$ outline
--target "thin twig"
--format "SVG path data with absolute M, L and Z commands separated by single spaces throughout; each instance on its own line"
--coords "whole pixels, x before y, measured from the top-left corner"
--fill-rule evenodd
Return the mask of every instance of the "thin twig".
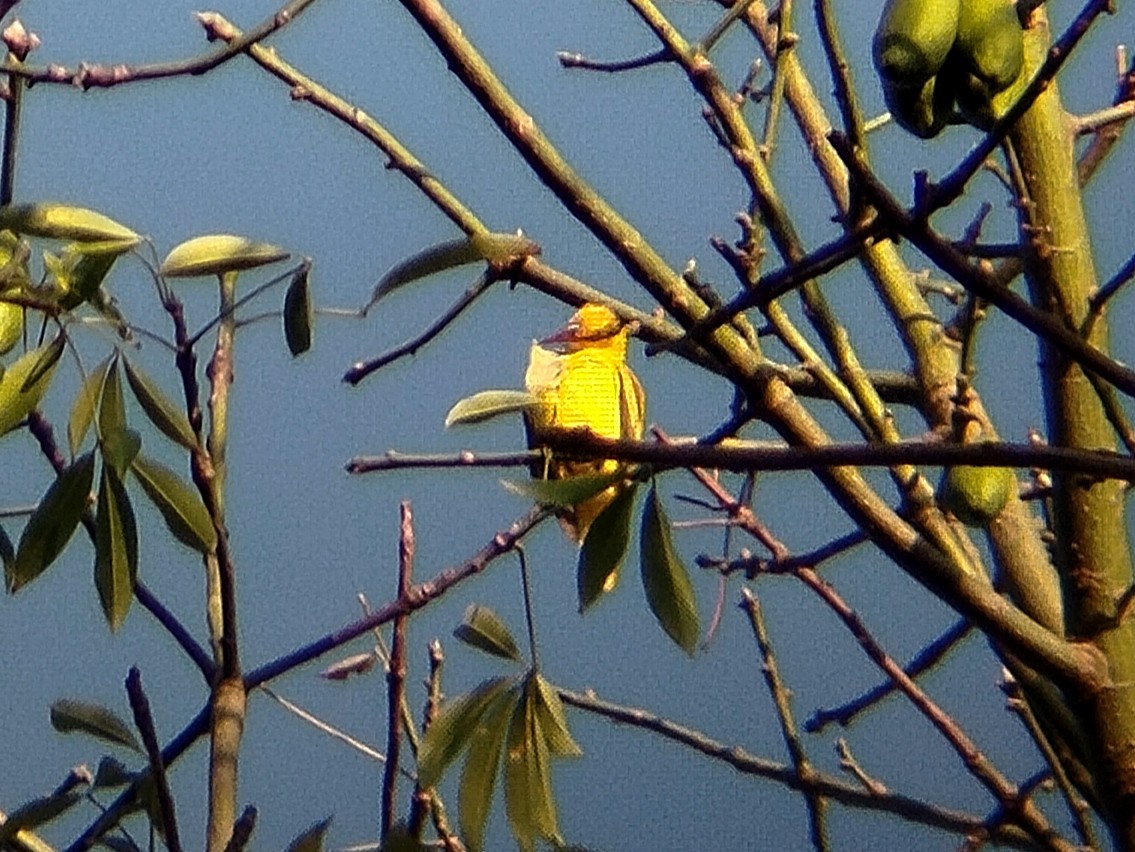
M 401 743 L 401 727 L 406 671 L 406 632 L 408 620 L 407 614 L 403 613 L 395 616 L 387 676 L 388 690 L 388 713 L 387 760 L 384 770 L 381 804 L 381 838 L 385 840 L 394 824 L 394 804 Z M 400 505 L 399 563 L 397 597 L 400 602 L 409 594 L 412 584 L 412 576 L 415 548 L 412 511 L 409 501 L 403 501 Z
M 591 59 L 578 52 L 558 51 L 556 56 L 562 67 L 570 69 L 579 69 L 610 73 L 616 73 L 648 67 L 657 64 L 662 64 L 674 61 L 668 51 L 661 50 L 657 52 L 625 60 L 604 61 Z
M 180 841 L 174 805 L 148 700 L 142 686 L 140 673 L 137 667 L 131 667 L 125 683 L 135 723 L 140 735 L 150 765 L 150 776 L 153 780 L 164 836 L 165 845 L 172 852 L 181 852 L 182 847 Z
M 303 708 L 276 692 L 266 685 L 262 684 L 258 688 L 286 710 L 314 727 L 318 730 L 346 744 L 359 753 L 366 757 L 381 763 L 386 763 L 386 756 L 362 741 L 320 719 Z
M 796 727 L 792 712 L 789 691 L 782 680 L 758 599 L 751 589 L 743 587 L 741 607 L 747 614 L 763 660 L 761 670 L 775 707 L 783 738 L 787 747 L 808 808 L 813 847 L 819 852 L 829 849 L 825 818 L 826 802 L 813 785 L 816 772 L 805 750 Z

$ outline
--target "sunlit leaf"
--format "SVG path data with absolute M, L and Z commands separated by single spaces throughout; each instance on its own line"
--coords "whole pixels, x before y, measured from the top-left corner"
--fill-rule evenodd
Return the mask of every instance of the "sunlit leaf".
M 286 291 L 283 310 L 283 325 L 286 342 L 292 355 L 297 356 L 309 350 L 312 342 L 313 309 L 309 283 L 310 275 L 310 263 L 304 263 L 293 276 Z
M 53 239 L 112 243 L 121 244 L 124 251 L 136 245 L 142 240 L 137 233 L 100 213 L 85 208 L 50 202 L 0 206 L 0 227 L 16 233 Z
M 522 659 L 518 645 L 503 621 L 488 607 L 472 604 L 466 609 L 462 623 L 454 631 L 454 636 L 465 643 L 491 654 L 509 660 L 518 661 Z
M 144 412 L 157 429 L 173 441 L 188 449 L 194 448 L 197 443 L 194 433 L 184 412 L 171 402 L 156 384 L 140 369 L 124 358 L 123 362 L 128 383 Z
M 661 504 L 656 487 L 652 486 L 643 512 L 640 540 L 641 573 L 648 604 L 657 621 L 676 644 L 691 655 L 696 648 L 700 627 L 695 595 L 689 572 L 678 556 L 672 542 L 670 523 Z
M 62 733 L 83 733 L 112 744 L 125 747 L 139 753 L 143 753 L 131 728 L 115 713 L 102 705 L 70 699 L 60 699 L 51 704 L 50 715 L 52 727 Z
M 493 698 L 516 682 L 513 678 L 497 677 L 482 682 L 472 691 L 447 702 L 427 730 L 418 755 L 418 770 L 419 782 L 422 787 L 431 787 L 436 785 L 445 770 L 469 744 L 478 721 Z
M 0 300 L 0 355 L 4 355 L 13 349 L 23 336 L 24 322 L 24 308 L 19 305 Z M 4 288 L 0 286 L 0 292 Z
M 616 497 L 592 523 L 582 544 L 577 569 L 577 590 L 580 612 L 584 611 L 602 595 L 614 588 L 629 542 L 636 485 L 632 484 L 622 489 Z
M 536 702 L 537 719 L 551 755 L 559 757 L 576 757 L 582 755 L 582 750 L 570 734 L 562 702 L 555 688 L 539 674 L 532 675 L 535 685 L 533 700 Z
M 521 689 L 515 688 L 499 692 L 481 715 L 470 738 L 468 753 L 462 771 L 459 789 L 458 806 L 461 835 L 471 852 L 482 852 L 485 826 L 491 806 L 501 754 L 513 713 L 524 693 Z
M 63 340 L 61 334 L 49 344 L 26 353 L 5 369 L 0 377 L 0 436 L 17 427 L 39 403 L 45 394 L 55 367 L 63 350 Z
M 193 277 L 215 275 L 258 267 L 285 259 L 289 255 L 283 249 L 269 243 L 253 241 L 245 237 L 228 234 L 199 236 L 183 242 L 170 251 L 161 264 L 160 273 L 167 278 Z
M 64 813 L 83 798 L 83 791 L 72 789 L 51 794 L 28 802 L 7 815 L 6 819 L 0 826 L 0 849 L 22 848 L 22 844 L 13 846 L 19 832 L 33 830 L 50 822 Z
M 291 841 L 287 848 L 286 852 L 323 852 L 325 835 L 332 821 L 332 817 L 327 817 L 311 826 Z
M 540 479 L 520 480 L 501 480 L 501 484 L 509 491 L 528 498 L 539 504 L 547 506 L 566 507 L 574 506 L 594 496 L 608 487 L 625 479 L 627 475 L 625 471 L 618 470 L 608 473 L 592 474 L 553 480 Z
M 444 426 L 462 425 L 479 423 L 504 414 L 521 412 L 539 403 L 538 397 L 526 391 L 512 390 L 486 390 L 460 400 L 447 412 Z
M 124 622 L 133 598 L 133 589 L 137 571 L 138 546 L 136 523 L 128 495 L 119 477 L 108 465 L 103 465 L 97 504 L 95 553 L 95 583 L 109 628 L 114 632 Z
M 72 455 L 76 455 L 90 429 L 98 400 L 101 398 L 103 385 L 113 356 L 106 359 L 88 373 L 73 401 L 68 422 L 68 435 L 69 445 Z
M 95 466 L 95 458 L 92 451 L 78 458 L 58 476 L 48 489 L 28 521 L 21 535 L 13 570 L 9 576 L 9 591 L 13 593 L 36 578 L 57 558 L 71 538 L 88 503 Z
M 157 508 L 170 532 L 179 541 L 198 552 L 209 553 L 215 549 L 217 541 L 216 529 L 199 493 L 169 468 L 143 454 L 139 454 L 134 458 L 131 469 L 146 495 Z

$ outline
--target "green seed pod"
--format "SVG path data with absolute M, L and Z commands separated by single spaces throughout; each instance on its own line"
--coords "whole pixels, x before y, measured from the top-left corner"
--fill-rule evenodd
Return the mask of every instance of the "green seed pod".
M 925 139 L 933 138 L 944 129 L 953 117 L 954 105 L 953 89 L 941 74 L 929 79 L 919 87 L 905 87 L 883 80 L 884 98 L 893 119 L 902 127 L 913 134 Z
M 1018 17 L 1014 0 L 961 0 L 954 51 L 964 68 L 973 78 L 966 83 L 968 87 L 978 92 L 983 91 L 986 99 L 1008 88 L 1018 79 L 1024 66 L 1023 31 Z
M 941 506 L 956 516 L 963 524 L 973 527 L 985 527 L 999 515 L 1017 488 L 1016 477 L 1011 469 L 999 467 L 981 467 L 961 465 L 945 469 L 939 488 L 938 497 Z
M 884 81 L 890 81 L 907 88 L 916 88 L 936 74 L 945 62 L 956 38 L 959 18 L 959 0 L 888 0 L 881 17 L 873 42 L 873 56 L 876 69 Z

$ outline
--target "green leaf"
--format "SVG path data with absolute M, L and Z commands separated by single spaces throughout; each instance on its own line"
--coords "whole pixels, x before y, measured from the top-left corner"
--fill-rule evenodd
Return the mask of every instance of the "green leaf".
M 577 587 L 580 613 L 584 611 L 606 592 L 614 588 L 629 543 L 633 508 L 637 487 L 637 483 L 626 486 L 593 522 L 582 544 L 577 569 Z
M 5 578 L 5 587 L 10 589 L 14 579 L 13 573 L 15 568 L 15 551 L 12 542 L 2 525 L 0 525 L 0 563 L 3 567 Z
M 471 852 L 482 852 L 484 831 L 490 810 L 502 751 L 512 715 L 523 694 L 521 689 L 514 688 L 498 693 L 482 714 L 470 738 L 468 754 L 462 770 L 458 798 L 458 811 L 462 837 Z
M 465 643 L 495 656 L 515 661 L 521 661 L 522 657 L 517 643 L 504 623 L 490 608 L 471 603 L 466 609 L 462 623 L 454 631 L 454 636 Z
M 115 713 L 102 705 L 71 699 L 59 699 L 52 704 L 50 710 L 50 719 L 53 728 L 62 733 L 83 733 L 105 742 L 124 747 L 141 754 L 142 750 L 129 726 Z
M 486 390 L 459 400 L 447 413 L 444 424 L 446 428 L 455 425 L 462 425 L 479 423 L 504 414 L 522 412 L 539 402 L 538 397 L 526 391 L 512 390 Z
M 399 263 L 389 270 L 377 283 L 370 299 L 360 312 L 364 315 L 383 298 L 403 286 L 425 277 L 483 259 L 481 253 L 468 238 L 439 243 L 424 250 Z
M 107 373 L 104 384 L 98 412 L 98 430 L 100 438 L 104 440 L 126 428 L 126 419 L 125 406 L 117 360 L 116 358 Z
M 70 450 L 73 456 L 77 454 L 91 426 L 97 402 L 101 398 L 103 385 L 113 356 L 106 359 L 88 373 L 73 401 L 68 422 L 68 437 Z
M 585 475 L 561 479 L 501 480 L 501 484 L 508 490 L 521 496 L 526 497 L 541 505 L 557 507 L 572 507 L 594 496 L 610 486 L 627 478 L 627 471 L 617 470 L 609 473 Z
M 93 783 L 95 788 L 117 788 L 132 782 L 136 776 L 120 761 L 112 756 L 107 755 L 100 759 Z
M 59 335 L 51 343 L 26 353 L 5 369 L 0 379 L 0 435 L 6 434 L 17 427 L 39 403 L 48 388 L 54 369 L 63 350 L 64 339 Z
M 119 248 L 118 252 L 105 250 L 108 243 L 97 243 L 93 244 L 73 244 L 64 250 L 61 267 L 64 271 L 57 282 L 65 292 L 58 303 L 63 310 L 71 310 L 81 304 L 95 299 L 102 284 L 121 252 L 130 247 L 124 243 L 109 243 L 112 248 Z
M 189 547 L 202 553 L 210 553 L 215 549 L 217 542 L 216 529 L 199 493 L 169 468 L 143 454 L 138 454 L 134 459 L 131 468 L 143 490 L 162 516 L 167 528 L 176 539 Z
M 126 428 L 108 434 L 104 433 L 100 446 L 104 464 L 112 469 L 121 481 L 141 448 L 141 436 L 134 430 Z
M 197 447 L 197 439 L 184 412 L 168 399 L 158 386 L 140 369 L 124 358 L 123 362 L 128 383 L 144 412 L 156 428 L 171 440 L 188 449 Z
M 670 524 L 655 488 L 652 484 L 643 513 L 640 540 L 640 553 L 642 577 L 648 604 L 656 619 L 673 641 L 690 655 L 694 654 L 700 630 L 695 594 L 688 571 L 678 556 L 672 542 Z
M 183 242 L 170 251 L 161 264 L 160 274 L 168 278 L 194 277 L 215 275 L 258 267 L 285 259 L 289 255 L 286 251 L 269 243 L 253 241 L 241 236 L 226 234 L 200 236 Z
M 546 740 L 541 731 L 536 706 L 534 673 L 526 679 L 521 700 L 517 702 L 510 722 L 505 757 L 504 780 L 507 816 L 513 834 L 522 850 L 534 850 L 536 838 L 544 838 L 560 846 L 564 842 L 559 835 L 554 800 L 551 789 L 550 756 Z
M 0 227 L 16 233 L 53 239 L 114 243 L 122 245 L 122 250 L 127 250 L 142 241 L 140 235 L 100 213 L 85 208 L 48 202 L 0 206 Z
M 106 619 L 111 630 L 116 631 L 124 621 L 133 599 L 133 589 L 137 571 L 138 544 L 136 524 L 127 493 L 119 477 L 109 466 L 104 464 L 100 481 L 96 522 L 95 584 L 98 591 Z
M 40 575 L 60 554 L 71 538 L 88 503 L 96 461 L 92 451 L 78 458 L 58 476 L 46 492 L 25 526 L 20 539 L 14 567 L 8 578 L 10 592 L 14 593 Z
M 323 852 L 325 835 L 332 821 L 332 817 L 327 817 L 311 826 L 295 838 L 288 846 L 286 852 Z
M 562 702 L 555 688 L 544 679 L 540 674 L 536 673 L 533 677 L 535 683 L 534 698 L 538 722 L 550 753 L 558 757 L 577 757 L 582 755 L 582 750 L 571 735 L 567 725 L 567 721 Z
M 17 836 L 20 832 L 33 830 L 54 820 L 84 798 L 82 790 L 70 789 L 32 800 L 8 814 L 6 819 L 0 826 L 0 849 L 23 848 L 23 843 L 17 843 Z
M 424 788 L 435 786 L 445 770 L 469 744 L 478 721 L 493 699 L 516 681 L 512 678 L 497 677 L 482 682 L 473 690 L 446 703 L 427 730 L 418 755 L 418 777 L 420 786 Z
M 297 356 L 309 350 L 312 342 L 313 309 L 309 283 L 310 273 L 310 262 L 305 262 L 294 274 L 286 291 L 283 310 L 283 325 L 286 342 L 292 355 Z

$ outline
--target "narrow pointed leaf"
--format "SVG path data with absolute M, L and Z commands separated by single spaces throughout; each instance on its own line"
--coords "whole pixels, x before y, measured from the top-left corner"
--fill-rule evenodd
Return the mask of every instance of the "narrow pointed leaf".
M 454 636 L 469 645 L 501 658 L 517 661 L 522 659 L 518 645 L 503 621 L 488 607 L 472 604 L 465 611 L 463 622 L 454 631 Z
M 95 583 L 109 628 L 114 632 L 123 623 L 131 605 L 137 569 L 137 531 L 133 511 L 126 491 L 117 474 L 109 466 L 103 465 L 97 504 L 96 528 Z
M 77 454 L 92 424 L 97 402 L 101 398 L 103 385 L 112 359 L 109 357 L 88 373 L 73 401 L 68 422 L 68 440 L 72 455 Z
M 0 355 L 4 355 L 11 351 L 20 340 L 23 334 L 25 310 L 19 305 L 0 300 Z M 0 283 L 0 294 L 5 290 Z M 0 366 L 0 374 L 2 374 L 2 366 Z
M 105 439 L 109 436 L 124 429 L 126 425 L 125 406 L 117 358 L 108 370 L 104 383 L 98 413 L 98 429 L 100 438 Z
M 5 582 L 5 588 L 11 590 L 15 582 L 15 551 L 11 540 L 1 524 L 0 526 L 0 563 L 3 567 Z
M 321 852 L 324 848 L 324 838 L 332 820 L 330 816 L 313 825 L 296 837 L 288 846 L 286 852 Z
M 656 619 L 673 641 L 689 654 L 694 654 L 700 630 L 695 594 L 688 570 L 678 557 L 671 538 L 671 527 L 658 495 L 656 487 L 652 486 L 643 512 L 640 539 L 641 572 L 648 604 Z
M 504 774 L 506 803 L 506 813 L 514 836 L 522 849 L 533 850 L 537 838 L 544 838 L 558 845 L 564 843 L 559 836 L 550 776 L 550 756 L 545 738 L 541 733 L 536 708 L 534 675 L 530 675 L 514 710 L 508 732 Z
M 570 733 L 562 702 L 555 688 L 538 673 L 534 675 L 536 710 L 538 722 L 549 751 L 554 757 L 580 757 L 583 752 Z
M 193 449 L 198 443 L 189 422 L 184 412 L 176 406 L 146 374 L 127 359 L 123 359 L 127 380 L 135 396 L 144 412 L 156 428 L 171 440 L 188 449 Z
M 483 259 L 481 253 L 468 238 L 439 243 L 422 251 L 399 263 L 389 270 L 377 283 L 370 299 L 361 311 L 364 315 L 384 297 L 405 285 L 434 274 Z
M 72 258 L 66 282 L 68 292 L 60 301 L 60 307 L 64 310 L 70 310 L 85 302 L 96 301 L 99 289 L 118 257 L 118 253 L 102 250 L 106 243 L 98 243 L 93 246 L 95 251 L 88 253 L 82 244 L 68 247 L 64 254 L 78 255 Z M 131 246 L 113 243 L 126 249 Z
M 7 367 L 0 378 L 0 436 L 17 427 L 39 403 L 46 392 L 63 347 L 62 337 L 58 336 L 54 341 L 35 350 L 26 353 Z
M 528 391 L 508 390 L 486 390 L 459 400 L 448 412 L 445 419 L 445 427 L 479 423 L 501 415 L 524 411 L 539 403 L 538 397 Z
M 496 695 L 479 719 L 470 740 L 468 752 L 462 771 L 458 796 L 458 809 L 461 835 L 471 852 L 480 852 L 483 848 L 484 829 L 491 807 L 501 755 L 512 715 L 523 690 L 512 688 Z
M 477 723 L 493 698 L 515 682 L 513 678 L 497 677 L 483 682 L 470 692 L 448 702 L 427 730 L 418 755 L 418 772 L 419 784 L 423 787 L 433 787 L 439 781 L 444 771 L 468 745 Z
M 312 342 L 313 309 L 309 283 L 310 275 L 310 265 L 306 261 L 293 276 L 286 291 L 283 310 L 283 325 L 286 343 L 292 355 L 297 356 L 309 350 Z
M 134 430 L 126 428 L 113 432 L 104 434 L 100 447 L 104 465 L 110 467 L 121 481 L 124 478 L 134 459 L 137 455 L 141 446 L 141 436 Z
M 577 587 L 580 612 L 584 611 L 604 594 L 614 588 L 629 543 L 636 486 L 632 484 L 624 488 L 591 525 L 582 544 L 577 569 Z
M 48 489 L 28 521 L 21 535 L 14 566 L 9 579 L 9 591 L 13 593 L 36 578 L 57 558 L 71 538 L 88 503 L 96 461 L 92 451 L 78 458 L 60 474 Z
M 125 251 L 142 241 L 140 235 L 100 213 L 85 208 L 56 203 L 42 202 L 0 207 L 0 227 L 16 233 L 53 239 L 98 242 L 109 242 L 123 244 Z
M 203 553 L 210 553 L 215 549 L 217 542 L 216 530 L 209 514 L 197 491 L 169 468 L 140 453 L 134 459 L 131 469 L 146 495 L 158 510 L 171 534 L 179 541 L 193 549 Z
M 625 479 L 627 475 L 626 471 L 619 470 L 609 473 L 586 475 L 554 480 L 537 479 L 527 480 L 501 480 L 501 484 L 509 491 L 528 498 L 541 505 L 560 507 L 569 507 L 574 506 L 597 494 L 612 485 Z
M 83 791 L 72 789 L 35 799 L 21 806 L 9 814 L 3 824 L 0 824 L 0 849 L 22 848 L 22 844 L 13 846 L 18 834 L 23 831 L 30 831 L 45 825 L 63 814 L 83 798 Z
M 62 733 L 82 733 L 112 744 L 125 747 L 135 752 L 143 753 L 130 727 L 115 713 L 102 705 L 70 699 L 60 699 L 51 704 L 50 715 L 52 727 Z
M 245 237 L 227 234 L 199 236 L 183 242 L 170 251 L 161 264 L 160 273 L 169 278 L 209 276 L 253 268 L 285 259 L 289 255 L 283 249 L 269 243 L 253 241 Z

